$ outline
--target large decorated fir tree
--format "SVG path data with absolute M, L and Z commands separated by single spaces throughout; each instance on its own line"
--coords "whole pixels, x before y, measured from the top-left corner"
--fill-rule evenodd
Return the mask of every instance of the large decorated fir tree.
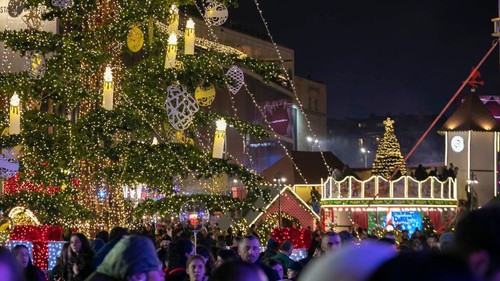
M 0 126 L 10 129 L 10 134 L 1 135 L 0 142 L 3 149 L 18 147 L 14 154 L 19 161 L 22 181 L 45 186 L 62 186 L 61 192 L 77 192 L 72 197 L 94 212 L 100 225 L 110 226 L 130 222 L 130 211 L 123 197 L 123 188 L 140 184 L 151 188 L 172 202 L 186 200 L 174 195 L 174 186 L 188 180 L 195 182 L 225 174 L 239 178 L 251 192 L 257 193 L 256 184 L 259 176 L 227 157 L 214 158 L 211 141 L 197 139 L 201 135 L 214 134 L 216 121 L 224 118 L 227 124 L 242 134 L 262 137 L 266 135 L 264 128 L 243 122 L 236 117 L 209 109 L 215 89 L 224 89 L 225 94 L 236 91 L 241 84 L 239 67 L 248 69 L 268 80 L 279 75 L 276 66 L 260 62 L 222 47 L 215 42 L 194 41 L 192 26 L 179 16 L 177 7 L 191 5 L 204 14 L 206 21 L 213 17 L 219 20 L 220 4 L 233 5 L 234 1 L 211 2 L 204 12 L 200 4 L 192 1 L 174 0 L 131 1 L 127 0 L 30 0 L 24 3 L 24 9 L 42 11 L 39 16 L 44 20 L 57 20 L 60 32 L 54 33 L 39 30 L 35 27 L 21 30 L 6 30 L 0 33 L 0 39 L 13 50 L 18 52 L 30 62 L 24 72 L 6 72 L 0 74 L 0 89 L 3 106 Z M 241 208 L 243 203 L 217 195 L 211 195 L 210 207 Z M 15 113 L 20 115 L 20 131 L 13 124 L 12 104 L 18 102 L 18 109 Z M 232 75 L 226 73 L 231 67 Z
M 384 135 L 379 144 L 374 161 L 372 170 L 372 174 L 375 175 L 381 176 L 387 179 L 392 177 L 400 172 L 402 175 L 406 175 L 406 165 L 400 149 L 400 145 L 395 135 L 394 126 L 393 128 L 394 121 L 388 117 L 384 122 L 385 127 L 385 131 Z

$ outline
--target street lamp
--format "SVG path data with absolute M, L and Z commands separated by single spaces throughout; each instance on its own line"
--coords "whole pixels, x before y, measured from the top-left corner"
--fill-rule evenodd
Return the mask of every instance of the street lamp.
M 314 147 L 315 145 L 317 146 L 319 142 L 320 141 L 316 138 L 310 137 L 312 136 L 307 136 L 307 142 L 311 144 L 311 151 L 314 151 Z
M 367 168 L 367 154 L 371 153 L 370 152 L 370 151 L 363 147 L 360 150 L 363 155 L 364 153 L 364 167 Z
M 282 226 L 282 218 L 281 199 L 281 184 L 285 182 L 286 182 L 286 178 L 282 177 L 278 174 L 276 174 L 274 179 L 273 180 L 278 186 L 278 206 L 279 224 L 279 228 L 283 227 Z

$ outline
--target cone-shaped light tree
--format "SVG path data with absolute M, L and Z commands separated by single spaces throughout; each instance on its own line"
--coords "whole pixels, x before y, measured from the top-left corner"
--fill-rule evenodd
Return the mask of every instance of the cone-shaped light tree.
M 402 175 L 406 175 L 406 165 L 400 149 L 400 145 L 395 135 L 394 126 L 393 128 L 394 121 L 388 117 L 384 122 L 385 127 L 385 131 L 384 135 L 379 144 L 374 161 L 372 170 L 372 174 L 375 175 L 381 176 L 387 179 L 391 178 L 398 168 Z

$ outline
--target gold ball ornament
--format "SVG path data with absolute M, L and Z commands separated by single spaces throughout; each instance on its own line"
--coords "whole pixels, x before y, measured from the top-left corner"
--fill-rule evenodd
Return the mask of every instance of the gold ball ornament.
M 176 133 L 176 141 L 179 143 L 183 143 L 184 141 L 184 132 L 181 130 L 177 130 Z
M 201 85 L 198 86 L 195 90 L 195 99 L 200 106 L 210 106 L 214 100 L 215 98 L 216 91 L 214 86 L 210 84 L 209 86 L 205 87 Z
M 127 45 L 131 52 L 137 52 L 141 50 L 144 43 L 144 35 L 142 31 L 136 26 L 133 26 L 129 32 L 127 38 Z
M 182 61 L 178 60 L 176 60 L 175 67 L 176 69 L 180 71 L 184 70 L 184 63 Z

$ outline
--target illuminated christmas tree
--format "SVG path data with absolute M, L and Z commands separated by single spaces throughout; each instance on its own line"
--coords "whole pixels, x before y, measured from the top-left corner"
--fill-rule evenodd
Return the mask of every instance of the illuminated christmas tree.
M 388 118 L 383 122 L 385 126 L 385 131 L 384 135 L 379 144 L 374 161 L 372 170 L 372 174 L 375 175 L 381 176 L 387 179 L 391 178 L 396 171 L 398 167 L 402 175 L 406 175 L 406 165 L 400 149 L 400 145 L 395 135 L 394 128 L 393 126 L 394 122 L 392 119 Z
M 97 223 L 110 226 L 124 223 L 129 220 L 130 208 L 122 197 L 126 187 L 147 186 L 152 192 L 174 198 L 174 186 L 185 180 L 202 184 L 212 178 L 224 174 L 237 178 L 258 198 L 260 192 L 256 185 L 259 176 L 228 157 L 221 157 L 226 124 L 243 135 L 251 135 L 257 138 L 267 136 L 264 128 L 244 122 L 226 112 L 215 112 L 209 107 L 214 98 L 215 88 L 223 90 L 219 98 L 229 98 L 226 94 L 235 94 L 242 85 L 243 72 L 238 67 L 243 67 L 262 76 L 265 82 L 278 76 L 277 66 L 255 60 L 215 42 L 195 39 L 194 23 L 179 16 L 179 5 L 199 5 L 192 1 L 66 0 L 51 1 L 35 0 L 24 3 L 24 7 L 37 17 L 38 24 L 32 24 L 23 30 L 5 30 L 0 33 L 0 38 L 8 47 L 26 57 L 29 62 L 23 72 L 5 72 L 0 74 L 0 87 L 3 109 L 0 118 L 2 128 L 10 127 L 11 134 L 0 137 L 2 149 L 22 145 L 18 157 L 22 180 L 46 186 L 59 186 L 79 192 L 75 197 L 102 219 Z M 209 3 L 203 16 L 213 25 L 222 24 L 224 5 L 235 5 L 235 0 Z M 40 31 L 40 22 L 57 20 L 59 33 Z M 217 128 L 218 154 L 212 151 L 216 120 L 225 119 L 223 129 Z M 9 117 L 8 102 L 15 93 L 19 95 L 17 102 L 20 109 Z M 222 201 L 209 202 L 215 207 Z

